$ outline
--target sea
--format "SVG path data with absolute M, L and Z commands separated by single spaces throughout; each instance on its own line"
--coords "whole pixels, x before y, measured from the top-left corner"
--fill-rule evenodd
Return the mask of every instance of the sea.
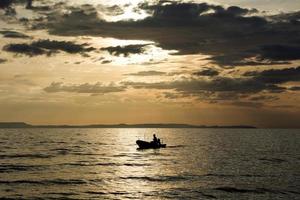
M 151 129 L 135 128 L 121 129 L 117 128 L 107 129 L 70 129 L 50 129 L 28 128 L 26 129 L 0 129 L 0 199 L 33 199 L 158 199 L 230 199 L 265 200 L 300 199 L 300 130 L 282 129 L 214 129 Z M 137 150 L 136 139 L 151 140 L 153 132 L 167 144 L 167 148 L 159 149 Z

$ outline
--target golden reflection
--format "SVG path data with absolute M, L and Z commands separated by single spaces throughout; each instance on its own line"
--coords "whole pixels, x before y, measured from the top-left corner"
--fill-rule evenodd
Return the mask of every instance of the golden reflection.
M 100 136 L 103 138 L 98 138 L 95 140 L 100 141 L 104 138 L 108 138 L 107 143 L 109 150 L 105 153 L 106 155 L 104 158 L 107 162 L 111 164 L 110 168 L 107 172 L 105 184 L 109 189 L 110 193 L 114 193 L 127 194 L 132 197 L 141 198 L 141 193 L 147 193 L 154 190 L 153 185 L 139 179 L 142 177 L 146 177 L 151 176 L 149 173 L 156 169 L 151 169 L 151 163 L 142 155 L 146 152 L 140 152 L 136 150 L 135 140 L 140 137 L 142 137 L 145 131 L 144 129 L 107 129 L 106 133 L 107 137 L 102 135 Z M 109 148 L 110 145 L 115 148 Z M 101 154 L 102 150 L 97 153 Z

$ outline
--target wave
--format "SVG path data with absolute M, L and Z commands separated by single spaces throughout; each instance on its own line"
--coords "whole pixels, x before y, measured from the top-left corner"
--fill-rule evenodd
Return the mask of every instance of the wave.
M 188 177 L 180 176 L 159 176 L 155 177 L 143 176 L 129 176 L 125 177 L 119 177 L 122 179 L 133 179 L 146 181 L 155 182 L 163 182 L 176 181 L 180 181 L 189 180 L 189 178 Z
M 72 151 L 70 149 L 62 148 L 59 148 L 55 149 L 51 149 L 51 151 L 53 151 L 58 155 L 66 155 L 70 153 Z
M 103 153 L 93 153 L 79 152 L 75 152 L 71 154 L 73 155 L 77 155 L 90 156 L 107 156 L 107 154 Z
M 70 192 L 51 192 L 47 193 L 43 193 L 43 194 L 50 195 L 56 195 L 67 196 L 71 196 L 78 195 L 78 193 Z
M 275 163 L 280 163 L 287 162 L 287 160 L 276 158 L 261 158 L 258 160 L 265 161 Z
M 151 164 L 147 164 L 133 163 L 125 163 L 120 165 L 127 166 L 151 166 Z
M 119 177 L 122 179 L 132 179 L 150 181 L 156 181 L 160 182 L 169 181 L 181 181 L 190 180 L 188 181 L 195 180 L 200 178 L 209 177 L 230 177 L 228 178 L 237 177 L 263 177 L 265 176 L 257 175 L 243 174 L 239 175 L 227 174 L 207 174 L 199 175 L 187 174 L 183 174 L 185 175 L 171 176 L 157 176 L 153 177 L 145 176 L 137 176 Z M 225 187 L 223 188 L 216 188 L 219 190 L 226 190 L 230 191 L 230 189 L 234 192 L 235 189 L 236 189 L 236 192 L 243 192 L 242 188 L 241 190 L 234 188 L 229 188 Z
M 200 194 L 203 196 L 203 197 L 213 199 L 217 199 L 217 197 L 213 195 L 204 193 L 199 191 L 196 192 Z
M 112 145 L 108 143 L 99 142 L 95 142 L 91 144 L 98 145 L 105 145 L 103 146 L 108 145 Z
M 131 193 L 120 191 L 116 191 L 118 192 L 111 192 L 108 194 L 117 195 L 126 195 L 131 194 Z
M 50 141 L 46 140 L 48 141 L 40 141 L 37 143 L 42 144 L 65 144 L 68 142 L 60 141 Z
M 133 163 L 132 163 L 97 163 L 93 165 L 97 166 L 150 166 L 150 164 Z
M 187 146 L 185 145 L 175 145 L 171 146 L 166 146 L 169 148 L 181 148 Z
M 0 180 L 0 184 L 5 184 L 9 185 L 13 184 L 26 184 L 43 185 L 74 185 L 87 184 L 88 182 L 88 181 L 80 179 L 55 179 L 51 180 L 9 180 Z
M 262 188 L 247 189 L 243 188 L 229 187 L 219 187 L 214 189 L 217 190 L 232 193 L 246 193 L 263 194 L 268 193 L 277 194 L 281 194 L 296 193 L 293 191 L 285 191 L 272 189 Z
M 132 155 L 124 153 L 115 155 L 111 156 L 113 157 L 128 157 L 132 156 Z M 139 154 L 139 156 L 140 156 L 140 155 Z
M 54 155 L 44 154 L 17 154 L 5 155 L 1 154 L 0 157 L 0 159 L 6 159 L 21 158 L 48 158 L 55 157 Z
M 35 171 L 40 170 L 44 168 L 46 167 L 43 165 L 23 165 L 15 164 L 17 165 L 12 164 L 14 165 L 6 164 L 1 164 L 0 167 L 0 173 L 7 173 L 19 171 Z
M 83 193 L 90 194 L 101 195 L 105 195 L 108 193 L 104 192 L 91 191 L 87 191 Z
M 68 163 L 58 164 L 61 165 L 78 166 L 136 166 L 134 167 L 141 166 L 151 166 L 150 164 L 136 163 L 116 163 L 112 162 L 104 163 L 89 163 L 83 162 L 80 162 L 76 163 Z
M 266 176 L 259 175 L 255 174 L 236 174 L 238 175 L 232 174 L 212 174 L 208 173 L 210 174 L 206 174 L 202 176 L 215 177 L 255 177 L 257 178 L 262 177 L 266 177 Z M 268 175 L 267 177 L 275 177 L 277 176 Z
M 70 149 L 64 148 L 53 148 L 55 149 L 50 149 L 50 151 L 70 151 Z
M 178 187 L 174 187 L 176 188 L 169 188 L 162 190 L 151 191 L 147 192 L 143 192 L 143 196 L 151 197 L 149 198 L 151 199 L 155 199 L 158 197 L 162 198 L 163 199 L 217 199 L 217 197 L 211 194 L 208 194 L 207 191 L 199 191 L 199 189 L 194 189 Z
M 66 155 L 68 154 L 75 155 L 92 156 L 105 156 L 108 154 L 104 153 L 96 153 L 80 151 L 78 150 L 80 148 L 76 146 L 74 147 L 77 148 L 78 148 L 77 150 L 72 147 L 73 148 L 56 148 L 49 150 L 52 152 L 56 153 L 58 155 Z

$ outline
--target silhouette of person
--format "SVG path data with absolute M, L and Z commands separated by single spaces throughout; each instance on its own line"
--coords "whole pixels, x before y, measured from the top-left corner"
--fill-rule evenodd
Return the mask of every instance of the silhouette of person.
M 153 141 L 156 145 L 158 142 L 158 140 L 155 134 L 153 134 Z

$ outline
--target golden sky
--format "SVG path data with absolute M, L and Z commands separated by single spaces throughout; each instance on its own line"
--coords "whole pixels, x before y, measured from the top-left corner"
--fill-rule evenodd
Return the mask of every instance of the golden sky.
M 34 1 L 31 7 L 17 0 L 12 4 L 0 3 L 0 121 L 22 121 L 33 124 L 105 124 L 128 123 L 180 123 L 212 125 L 252 125 L 260 127 L 299 127 L 300 111 L 299 103 L 300 79 L 300 19 L 299 14 L 300 4 L 295 4 L 296 1 L 273 1 L 261 0 L 225 1 L 221 0 L 185 2 L 173 1 L 168 2 L 135 0 L 131 1 L 122 1 L 122 5 L 115 1 L 89 1 L 85 0 L 69 1 Z

